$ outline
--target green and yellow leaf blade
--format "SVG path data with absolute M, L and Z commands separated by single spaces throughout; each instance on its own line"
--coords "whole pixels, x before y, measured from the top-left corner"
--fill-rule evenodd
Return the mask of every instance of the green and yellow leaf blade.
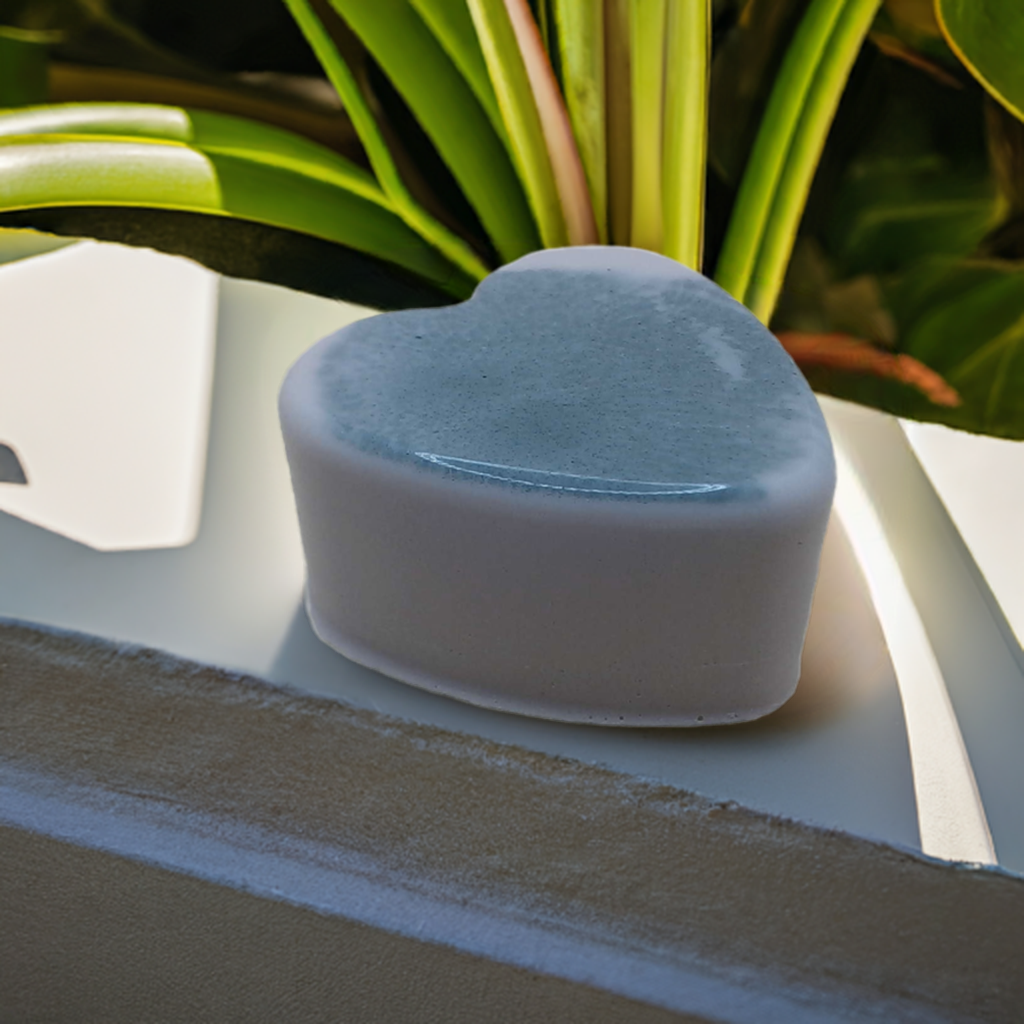
M 412 5 L 434 35 L 470 86 L 502 141 L 508 143 L 503 119 L 466 0 L 411 0 Z
M 664 234 L 662 195 L 662 174 L 663 170 L 662 137 L 665 56 L 663 42 L 665 34 L 667 9 L 666 0 L 630 0 L 629 13 L 631 119 L 632 129 L 631 222 L 630 245 L 661 253 Z
M 514 28 L 503 0 L 468 0 L 469 7 L 510 140 L 517 172 L 524 188 L 544 247 L 562 247 L 568 243 L 567 228 L 541 121 Z
M 414 197 L 403 180 L 382 133 L 350 69 L 308 0 L 283 0 L 339 96 L 363 145 L 377 179 L 397 214 L 411 227 L 434 246 L 465 273 L 479 282 L 489 271 L 479 257 L 465 241 L 431 215 Z
M 457 181 L 504 261 L 513 260 L 537 247 L 536 227 L 507 149 L 466 80 L 408 0 L 331 0 L 331 5 L 357 35 L 397 89 Z M 285 0 L 294 11 L 308 6 L 305 0 Z M 389 196 L 394 192 L 391 181 L 380 180 Z M 408 208 L 408 199 L 400 200 L 400 211 Z M 362 138 L 364 129 L 352 118 Z M 348 97 L 341 96 L 351 114 Z
M 815 71 L 810 89 L 806 93 L 777 184 L 744 300 L 746 305 L 765 323 L 769 322 L 779 296 L 802 216 L 827 137 L 852 67 L 882 0 L 846 0 Z
M 777 77 L 743 176 L 715 274 L 715 281 L 739 301 L 745 302 L 766 227 L 788 154 L 819 65 L 844 6 L 845 0 L 812 0 L 789 46 Z
M 319 179 L 389 208 L 391 204 L 371 173 L 335 152 L 302 136 L 258 122 L 211 112 L 163 105 L 122 103 L 80 103 L 22 108 L 0 116 L 0 137 L 58 134 L 91 135 L 186 143 L 206 152 L 214 151 L 246 158 Z
M 664 124 L 663 183 L 664 254 L 695 270 L 701 270 L 703 248 L 703 223 L 708 142 L 708 109 L 710 76 L 711 20 L 710 0 L 678 0 L 669 7 L 666 40 L 666 74 Z
M 72 105 L 65 125 L 59 126 L 60 107 L 47 108 L 35 121 L 36 128 L 48 124 L 46 132 L 11 134 L 33 118 L 32 110 L 0 116 L 0 212 L 73 206 L 143 207 L 243 219 L 342 245 L 405 269 L 460 297 L 470 293 L 473 281 L 404 223 L 362 171 L 330 151 L 314 154 L 307 147 L 321 148 L 296 137 L 291 154 L 276 146 L 259 147 L 267 141 L 261 125 L 248 134 L 245 123 L 233 124 L 236 119 L 169 108 L 143 111 L 94 111 L 93 132 L 81 107 Z M 156 130 L 153 135 L 142 132 L 140 122 Z
M 601 0 L 554 0 L 554 14 L 560 51 L 562 76 L 566 104 L 589 190 L 599 242 L 608 244 L 608 190 L 605 97 L 605 59 L 604 6 Z

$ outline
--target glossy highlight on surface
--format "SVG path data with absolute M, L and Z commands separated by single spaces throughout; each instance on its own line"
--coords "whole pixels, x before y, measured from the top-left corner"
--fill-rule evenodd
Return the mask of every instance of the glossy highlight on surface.
M 726 485 L 705 483 L 679 483 L 655 481 L 621 480 L 611 478 L 589 477 L 576 474 L 558 473 L 470 460 L 424 452 L 415 452 L 417 457 L 427 462 L 457 472 L 496 481 L 552 490 L 585 494 L 658 495 L 707 495 L 720 493 L 728 489 Z

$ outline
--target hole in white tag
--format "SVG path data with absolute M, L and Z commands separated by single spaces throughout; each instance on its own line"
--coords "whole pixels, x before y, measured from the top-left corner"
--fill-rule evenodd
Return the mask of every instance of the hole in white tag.
M 7 483 L 24 485 L 28 483 L 27 477 L 20 459 L 14 449 L 8 445 L 0 443 L 0 483 Z

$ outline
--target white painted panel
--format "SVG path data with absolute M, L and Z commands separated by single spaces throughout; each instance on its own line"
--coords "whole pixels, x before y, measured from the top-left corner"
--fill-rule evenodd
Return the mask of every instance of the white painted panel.
M 0 483 L 0 509 L 103 551 L 180 546 L 191 542 L 198 527 L 208 432 L 218 277 L 189 260 L 122 246 L 84 242 L 0 266 L 0 439 L 17 453 L 29 484 Z
M 902 425 L 906 435 L 998 602 L 1018 642 L 1024 647 L 1024 443 L 975 435 L 937 425 L 905 421 Z

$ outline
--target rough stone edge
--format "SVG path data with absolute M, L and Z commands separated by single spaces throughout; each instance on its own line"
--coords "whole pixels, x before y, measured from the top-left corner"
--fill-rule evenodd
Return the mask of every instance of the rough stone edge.
M 942 864 L 905 851 L 705 799 L 656 783 L 307 696 L 147 649 L 16 623 L 0 624 L 0 759 L 7 783 L 0 818 L 22 829 L 343 918 L 681 1012 L 737 1021 L 779 1019 L 1013 1020 L 1024 1000 L 1024 981 L 1015 968 L 1024 953 L 1024 881 L 997 870 Z

